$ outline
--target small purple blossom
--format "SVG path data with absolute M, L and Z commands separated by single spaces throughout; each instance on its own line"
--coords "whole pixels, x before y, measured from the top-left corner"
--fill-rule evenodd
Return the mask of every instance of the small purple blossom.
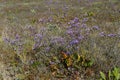
M 71 24 L 70 28 L 71 26 L 71 28 L 74 27 L 80 27 L 80 23 L 79 22 L 74 24 Z
M 40 42 L 43 36 L 40 34 L 35 34 L 34 40 L 37 42 Z
M 72 53 L 69 51 L 67 51 L 66 54 L 69 55 Z
M 74 19 L 69 22 L 67 23 L 71 25 L 78 23 L 79 23 L 79 18 L 75 17 Z
M 75 39 L 71 41 L 70 44 L 71 45 L 78 44 L 80 42 L 76 39 Z
M 85 31 L 86 31 L 86 35 L 89 35 L 91 30 L 90 28 L 86 28 Z
M 15 36 L 15 41 L 17 41 L 17 43 L 20 39 L 20 37 L 17 33 Z
M 71 29 L 70 29 L 66 31 L 68 35 L 69 34 L 73 34 L 75 32 Z
M 11 40 L 10 43 L 11 45 L 15 45 L 16 44 L 16 40 Z
M 105 36 L 105 33 L 104 32 L 100 32 L 99 34 L 101 37 Z
M 42 35 L 40 34 L 36 34 L 35 36 L 35 40 L 37 38 L 41 39 L 42 37 Z
M 106 35 L 109 37 L 115 37 L 117 35 L 115 34 L 111 34 L 113 33 Z
M 45 22 L 45 19 L 41 18 L 38 20 L 38 22 L 43 23 Z
M 10 41 L 10 39 L 5 37 L 3 37 L 3 41 L 6 43 L 9 43 Z
M 99 27 L 97 26 L 93 26 L 93 29 L 99 30 Z
M 73 21 L 75 22 L 73 23 L 78 23 L 79 22 L 79 18 L 75 17 Z
M 81 28 L 86 28 L 87 26 L 87 25 L 83 23 L 81 26 Z
M 81 35 L 77 38 L 80 40 L 81 40 L 85 37 Z
M 42 45 L 41 42 L 41 41 L 43 37 L 41 34 L 35 34 L 34 40 L 35 42 L 32 49 L 35 49 Z
M 88 21 L 88 18 L 84 18 L 82 21 L 82 23 L 84 23 Z

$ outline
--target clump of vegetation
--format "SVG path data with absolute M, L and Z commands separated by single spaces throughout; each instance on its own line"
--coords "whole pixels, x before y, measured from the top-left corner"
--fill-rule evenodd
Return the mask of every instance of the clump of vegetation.
M 0 74 L 0 78 L 9 79 L 14 80 L 12 79 L 29 80 L 40 80 L 38 79 L 47 80 L 65 79 L 76 80 L 82 79 L 89 80 L 98 79 L 105 80 L 109 79 L 110 80 L 119 80 L 120 76 L 119 72 L 120 62 L 119 57 L 120 59 L 120 40 L 119 42 L 120 35 L 119 26 L 118 28 L 119 22 L 119 12 L 117 12 L 119 4 L 117 0 L 115 1 L 78 1 L 56 1 L 52 0 L 48 1 L 41 1 L 39 2 L 35 0 L 35 2 L 28 1 L 20 3 L 19 5 L 17 1 L 13 2 L 14 1 L 6 2 L 9 7 L 5 7 L 2 9 L 3 13 L 10 13 L 8 14 L 1 14 L 3 18 L 6 18 L 5 21 L 6 24 L 4 30 L 3 28 L 2 33 L 0 36 L 0 49 L 1 47 L 0 56 L 0 60 L 7 67 L 0 69 Z M 10 5 L 10 4 L 16 3 L 15 7 Z M 118 67 L 113 66 L 119 66 Z
M 107 75 L 102 72 L 100 72 L 101 77 L 100 80 L 119 80 L 120 78 L 120 69 L 116 67 L 114 67 L 114 68 L 111 72 L 110 69 Z

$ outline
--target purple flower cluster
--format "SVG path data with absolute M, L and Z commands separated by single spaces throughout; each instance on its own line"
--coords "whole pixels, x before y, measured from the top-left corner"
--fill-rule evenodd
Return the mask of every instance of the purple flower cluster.
M 81 23 L 81 28 L 87 28 L 87 26 L 84 22 L 82 25 Z
M 79 36 L 78 37 L 79 41 L 80 40 L 84 39 L 84 37 L 85 36 L 81 35 Z
M 10 43 L 10 39 L 5 37 L 3 37 L 3 41 L 7 44 Z
M 102 37 L 106 36 L 107 37 L 116 37 L 118 35 L 116 34 L 111 33 L 109 34 L 105 34 L 104 32 L 100 32 L 99 35 Z
M 82 28 L 87 27 L 86 24 L 82 23 L 84 24 L 81 24 L 79 18 L 75 17 L 74 19 L 69 22 L 69 25 L 71 25 L 67 28 L 66 33 L 70 40 L 70 42 L 69 40 L 70 44 L 75 44 L 81 41 L 84 37 L 82 34 L 83 30 Z M 71 40 L 72 40 L 72 41 L 71 42 Z
M 35 42 L 39 43 L 41 40 L 43 36 L 40 34 L 35 34 L 34 39 Z
M 4 37 L 3 39 L 6 44 L 15 45 L 21 45 L 17 43 L 20 43 L 21 39 L 19 35 L 17 33 L 14 39 L 10 39 L 9 37 Z
M 44 35 L 39 34 L 35 34 L 34 39 L 34 43 L 35 41 L 33 48 L 33 50 L 41 46 L 42 45 L 42 41 L 41 43 L 43 36 Z
M 78 44 L 80 42 L 76 39 L 75 39 L 71 41 L 70 44 L 71 45 Z
M 3 39 L 5 43 L 10 45 L 15 51 L 17 51 L 18 54 L 22 52 L 24 43 L 21 38 L 20 35 L 16 34 L 14 39 L 11 38 L 11 39 L 8 37 L 4 37 Z
M 66 29 L 66 34 L 67 44 L 66 42 L 67 46 L 66 48 L 69 48 L 69 51 L 74 51 L 75 49 L 75 51 L 79 50 L 80 46 L 80 43 L 85 40 L 89 40 L 90 36 L 94 33 L 95 30 L 99 31 L 100 30 L 99 26 L 93 26 L 91 27 L 86 24 L 86 23 L 88 20 L 88 18 L 84 18 L 81 22 L 79 19 L 80 18 L 75 17 L 74 19 L 69 22 L 68 23 L 68 27 Z M 104 36 L 104 33 L 103 32 L 98 35 Z
M 67 24 L 69 25 L 66 30 L 66 37 L 67 41 L 66 45 L 67 43 L 66 48 L 69 49 L 68 51 L 72 52 L 70 53 L 75 52 L 73 51 L 78 49 L 76 48 L 81 46 L 79 45 L 82 40 L 83 42 L 83 40 L 86 36 L 85 35 L 89 32 L 89 28 L 88 28 L 87 24 L 83 23 L 87 21 L 87 20 L 86 18 L 84 22 L 80 22 L 79 18 L 76 17 Z
M 79 27 L 80 22 L 79 24 L 79 18 L 75 17 L 74 19 L 67 23 L 70 25 L 70 29 L 72 27 Z

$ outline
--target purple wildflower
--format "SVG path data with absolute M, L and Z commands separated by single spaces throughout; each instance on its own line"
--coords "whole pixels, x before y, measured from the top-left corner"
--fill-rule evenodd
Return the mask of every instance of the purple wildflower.
M 4 36 L 3 40 L 5 43 L 9 43 L 10 41 L 10 39 L 5 37 Z
M 71 49 L 71 45 L 69 45 L 65 47 L 69 49 L 70 47 Z
M 78 44 L 80 42 L 76 39 L 75 39 L 71 41 L 70 44 L 71 45 Z
M 43 23 L 45 22 L 45 20 L 41 18 L 38 20 L 38 22 Z
M 74 19 L 69 22 L 68 23 L 68 24 L 73 25 L 77 23 L 79 23 L 79 18 L 75 17 Z
M 41 39 L 42 37 L 42 35 L 41 34 L 37 34 L 34 36 Z
M 99 27 L 97 26 L 93 26 L 93 29 L 99 30 Z
M 39 41 L 41 40 L 43 36 L 40 34 L 35 34 L 34 40 L 37 42 L 41 42 Z
M 106 36 L 111 37 L 115 37 L 117 35 L 115 34 L 109 34 Z
M 15 41 L 19 41 L 20 39 L 20 37 L 17 33 L 15 36 Z
M 79 23 L 71 24 L 71 28 L 74 27 L 79 27 L 80 23 L 78 22 Z
M 78 23 L 79 22 L 79 18 L 75 17 L 73 21 L 75 22 L 73 23 Z
M 82 21 L 82 23 L 84 23 L 88 21 L 88 18 L 84 18 Z
M 87 25 L 83 23 L 81 26 L 81 28 L 86 28 L 87 26 Z
M 81 35 L 77 38 L 80 40 L 81 40 L 85 37 Z
M 73 34 L 75 32 L 71 29 L 70 29 L 66 31 L 68 35 L 69 34 Z
M 35 49 L 42 45 L 41 42 L 41 41 L 43 37 L 41 34 L 35 34 L 35 35 L 34 39 L 35 43 L 33 46 L 33 49 Z
M 104 34 L 106 33 L 102 32 L 98 34 L 102 37 L 106 35 Z
M 91 30 L 90 28 L 86 28 L 85 31 L 86 31 L 86 35 L 89 35 Z
M 11 40 L 10 43 L 11 45 L 15 45 L 16 44 L 16 40 Z
M 70 51 L 67 51 L 66 54 L 69 55 L 71 54 Z

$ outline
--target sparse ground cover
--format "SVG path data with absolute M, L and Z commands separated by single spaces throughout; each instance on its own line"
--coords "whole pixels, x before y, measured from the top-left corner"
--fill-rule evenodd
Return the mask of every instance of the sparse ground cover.
M 100 80 L 119 80 L 120 78 L 120 38 L 120 0 L 19 0 L 21 1 L 15 0 L 1 0 L 0 3 L 0 61 L 0 79 L 3 80 Z

